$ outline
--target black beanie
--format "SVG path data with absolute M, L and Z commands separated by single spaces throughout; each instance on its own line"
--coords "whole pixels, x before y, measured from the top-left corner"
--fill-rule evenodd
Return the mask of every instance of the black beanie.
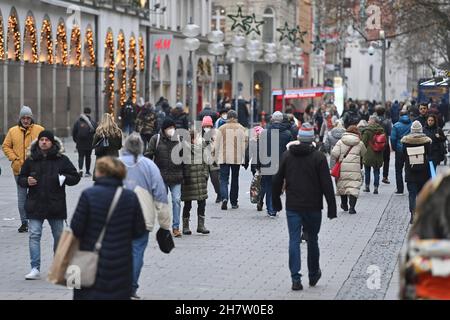
M 168 118 L 166 118 L 163 122 L 162 127 L 162 131 L 166 130 L 167 128 L 172 127 L 176 128 L 176 125 L 174 121 Z
M 49 139 L 52 143 L 53 144 L 55 144 L 55 138 L 53 132 L 52 132 L 48 130 L 45 130 L 41 132 L 40 133 L 38 137 L 38 141 L 39 140 L 43 137 L 45 137 Z

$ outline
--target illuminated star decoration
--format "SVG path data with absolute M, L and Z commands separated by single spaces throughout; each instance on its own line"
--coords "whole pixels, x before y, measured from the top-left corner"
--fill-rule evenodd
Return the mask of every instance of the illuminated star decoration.
M 326 40 L 322 40 L 318 35 L 316 35 L 315 40 L 310 42 L 310 43 L 314 45 L 313 51 L 317 54 L 321 53 L 319 52 L 325 49 L 324 48 L 323 44 L 326 43 Z
M 248 35 L 253 32 L 258 33 L 256 34 L 261 35 L 260 26 L 264 24 L 266 22 L 262 21 L 257 21 L 256 18 L 255 14 L 253 12 L 252 16 L 248 16 L 247 19 L 244 20 L 244 22 L 247 26 L 247 30 L 246 35 Z
M 287 22 L 286 21 L 283 28 L 278 28 L 276 29 L 281 35 L 279 39 L 280 42 L 286 39 L 290 40 L 290 34 L 291 30 L 290 30 Z
M 307 33 L 307 31 L 301 31 L 300 26 L 297 25 L 295 28 L 291 29 L 289 36 L 289 39 L 294 43 L 298 40 L 302 43 L 304 43 L 304 37 Z
M 248 26 L 245 21 L 250 18 L 252 17 L 250 16 L 243 16 L 242 13 L 242 7 L 240 6 L 238 6 L 238 11 L 237 15 L 227 15 L 229 18 L 233 20 L 233 24 L 231 28 L 232 32 L 233 31 L 237 28 L 241 29 L 238 31 L 241 31 L 246 32 L 248 27 Z

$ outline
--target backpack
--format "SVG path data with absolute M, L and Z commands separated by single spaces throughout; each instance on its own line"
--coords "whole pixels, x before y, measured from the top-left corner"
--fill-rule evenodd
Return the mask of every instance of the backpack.
M 78 122 L 77 139 L 87 139 L 91 136 L 93 135 L 94 131 L 92 131 L 91 127 L 84 121 L 79 120 Z
M 425 155 L 425 147 L 423 146 L 419 146 L 415 147 L 407 147 L 406 149 L 409 161 L 409 166 L 412 171 L 418 171 L 424 168 L 426 162 Z
M 374 152 L 383 152 L 386 146 L 386 135 L 383 133 L 375 133 L 373 136 L 371 142 L 370 140 L 370 145 Z

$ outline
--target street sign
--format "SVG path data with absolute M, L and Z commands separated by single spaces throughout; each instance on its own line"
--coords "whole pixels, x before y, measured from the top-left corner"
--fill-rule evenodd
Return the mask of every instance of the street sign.
M 151 47 L 153 51 L 168 51 L 171 49 L 173 42 L 173 35 L 169 34 L 152 34 L 154 35 L 150 35 L 150 41 Z

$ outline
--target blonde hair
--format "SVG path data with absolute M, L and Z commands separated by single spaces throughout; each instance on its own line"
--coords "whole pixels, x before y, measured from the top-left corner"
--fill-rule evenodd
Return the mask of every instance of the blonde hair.
M 107 177 L 111 177 L 116 178 L 122 181 L 126 176 L 126 170 L 125 166 L 118 158 L 109 156 L 104 156 L 97 160 L 96 164 L 95 165 L 95 171 Z
M 122 132 L 121 130 L 115 122 L 113 118 L 110 113 L 108 113 L 103 114 L 103 115 L 100 123 L 96 130 L 96 135 L 101 136 L 103 135 L 109 137 L 120 137 L 122 136 Z

